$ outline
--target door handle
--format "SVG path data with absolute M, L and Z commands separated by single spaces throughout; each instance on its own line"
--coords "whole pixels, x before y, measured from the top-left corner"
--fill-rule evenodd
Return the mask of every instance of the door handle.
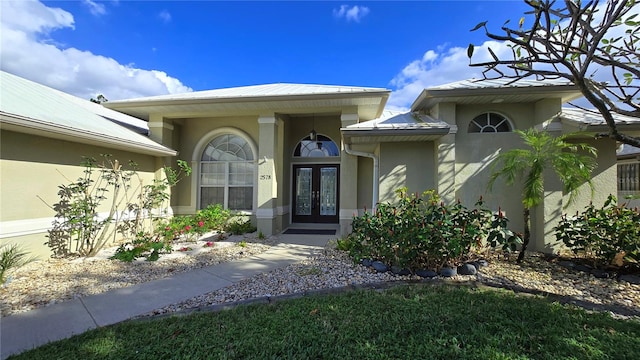
M 317 204 L 318 205 L 319 205 L 320 197 L 319 191 L 312 191 L 312 208 L 315 208 Z

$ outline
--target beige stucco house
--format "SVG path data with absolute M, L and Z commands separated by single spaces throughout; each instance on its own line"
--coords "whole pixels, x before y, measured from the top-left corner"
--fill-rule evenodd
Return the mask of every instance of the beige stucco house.
M 343 235 L 348 233 L 353 215 L 369 210 L 379 202 L 394 201 L 396 188 L 407 187 L 411 193 L 434 189 L 447 201 L 459 200 L 471 207 L 482 195 L 492 209 L 502 208 L 510 218 L 513 229 L 522 229 L 520 190 L 497 183 L 492 192 L 487 192 L 488 164 L 502 151 L 522 146 L 520 139 L 512 130 L 534 128 L 559 134 L 578 131 L 599 150 L 598 167 L 592 176 L 596 189 L 593 201 L 601 204 L 610 193 L 616 193 L 616 144 L 608 138 L 593 140 L 593 134 L 607 130 L 603 120 L 583 111 L 563 108 L 563 104 L 581 96 L 575 86 L 564 82 L 466 80 L 423 90 L 407 112 L 392 112 L 384 109 L 391 90 L 379 88 L 296 84 L 268 84 L 107 102 L 104 107 L 143 121 L 148 126 L 151 154 L 128 148 L 122 150 L 149 160 L 149 173 L 178 158 L 189 162 L 193 169 L 192 177 L 172 190 L 172 209 L 175 214 L 190 214 L 212 203 L 222 203 L 226 207 L 249 215 L 264 234 L 275 234 L 299 224 L 334 224 Z M 580 208 L 592 200 L 587 185 L 573 208 L 563 209 L 567 199 L 558 180 L 550 173 L 546 179 L 545 201 L 533 214 L 532 249 L 550 252 L 556 248 L 553 229 L 562 212 Z M 621 124 L 621 131 L 640 134 L 640 121 L 626 118 Z M 13 205 L 5 204 L 4 181 L 21 171 L 5 171 L 5 155 L 2 151 L 3 210 Z M 3 122 L 2 139 L 24 135 L 16 130 L 6 129 Z M 13 167 L 32 166 L 28 159 L 12 159 Z M 35 215 L 22 214 L 20 219 L 43 218 L 46 210 Z M 45 168 L 51 173 L 59 161 L 51 160 Z M 42 153 L 48 144 L 34 151 L 33 159 Z M 11 195 L 11 204 L 19 203 L 22 198 Z M 2 214 L 2 223 L 15 218 Z M 91 149 L 82 144 L 77 153 Z M 74 144 L 69 138 L 64 146 Z
M 487 192 L 488 164 L 499 152 L 522 145 L 514 129 L 536 128 L 558 134 L 578 131 L 599 150 L 599 166 L 592 176 L 596 189 L 593 201 L 602 203 L 609 193 L 616 193 L 616 144 L 608 138 L 593 140 L 593 134 L 607 130 L 604 121 L 583 111 L 563 108 L 563 104 L 582 96 L 576 87 L 565 82 L 467 80 L 426 89 L 416 99 L 407 113 L 395 113 L 384 110 L 390 90 L 378 88 L 292 84 L 271 84 L 108 102 L 107 107 L 148 121 L 152 139 L 163 145 L 177 150 L 179 158 L 190 161 L 194 171 L 191 181 L 178 187 L 173 195 L 174 213 L 188 214 L 213 202 L 219 202 L 232 209 L 244 211 L 254 217 L 258 227 L 265 234 L 277 233 L 297 223 L 338 223 L 342 234 L 348 233 L 352 216 L 385 201 L 394 201 L 396 188 L 407 187 L 413 193 L 435 188 L 447 201 L 459 200 L 471 207 L 482 194 L 494 209 L 500 207 L 508 213 L 515 229 L 522 228 L 520 190 L 497 185 L 493 192 Z M 552 231 L 567 199 L 558 180 L 549 173 L 545 201 L 534 213 L 533 246 L 536 250 L 552 251 L 555 247 Z M 634 118 L 621 123 L 621 131 L 639 132 L 640 124 Z M 591 193 L 587 185 L 575 207 L 581 208 L 589 202 Z

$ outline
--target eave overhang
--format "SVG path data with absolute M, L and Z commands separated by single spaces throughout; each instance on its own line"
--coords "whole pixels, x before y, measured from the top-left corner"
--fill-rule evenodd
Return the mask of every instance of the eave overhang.
M 46 122 L 40 120 L 8 113 L 0 111 L 0 129 L 55 139 L 121 150 L 127 150 L 138 153 L 162 157 L 178 155 L 176 151 L 155 143 L 152 144 L 127 140 L 101 133 L 95 133 L 80 129 L 70 128 Z
M 125 113 L 148 121 L 151 114 L 161 114 L 166 118 L 201 117 L 214 115 L 217 116 L 225 116 L 259 114 L 263 112 L 294 114 L 302 114 L 317 111 L 338 113 L 345 108 L 357 107 L 359 118 L 367 120 L 379 117 L 382 113 L 390 95 L 390 90 L 381 90 L 356 93 L 341 93 L 319 94 L 255 96 L 212 98 L 178 99 L 150 99 L 115 101 L 103 104 L 105 107 Z
M 524 86 L 520 87 L 490 87 L 441 89 L 437 88 L 433 89 L 424 89 L 417 98 L 411 105 L 411 111 L 416 111 L 429 108 L 439 103 L 474 104 L 501 103 L 517 103 L 536 102 L 544 99 L 553 98 L 560 98 L 562 103 L 565 103 L 582 97 L 582 95 L 576 86 L 569 84 L 565 85 Z

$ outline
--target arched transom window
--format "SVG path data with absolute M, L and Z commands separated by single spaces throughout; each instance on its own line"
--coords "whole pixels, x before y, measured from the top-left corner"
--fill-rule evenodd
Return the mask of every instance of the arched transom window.
M 294 151 L 294 157 L 335 157 L 339 156 L 339 149 L 335 142 L 326 136 L 318 134 L 314 140 L 309 136 L 299 142 Z
M 200 168 L 200 207 L 204 208 L 211 204 L 222 204 L 226 209 L 235 210 L 252 210 L 255 173 L 254 155 L 250 145 L 245 139 L 237 135 L 227 134 L 216 137 L 207 144 L 202 154 Z
M 497 113 L 489 112 L 480 115 L 476 117 L 470 122 L 468 130 L 469 133 L 485 133 L 508 132 L 512 132 L 511 126 L 507 118 Z

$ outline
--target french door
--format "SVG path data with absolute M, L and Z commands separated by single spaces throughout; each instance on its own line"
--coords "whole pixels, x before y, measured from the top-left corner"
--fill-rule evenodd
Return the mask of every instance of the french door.
M 293 212 L 292 221 L 300 223 L 338 223 L 339 199 L 339 165 L 335 164 L 329 165 L 293 165 Z

